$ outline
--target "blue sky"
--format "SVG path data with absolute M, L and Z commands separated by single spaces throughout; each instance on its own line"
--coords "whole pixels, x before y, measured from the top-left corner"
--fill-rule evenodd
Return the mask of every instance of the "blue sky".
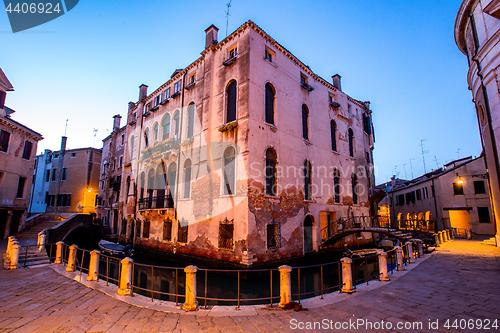
M 386 182 L 396 169 L 400 178 L 411 178 L 410 159 L 415 177 L 424 172 L 420 140 L 425 139 L 425 160 L 427 172 L 458 157 L 475 156 L 481 153 L 477 121 L 471 95 L 466 83 L 467 59 L 455 45 L 453 31 L 460 0 L 422 1 L 261 1 L 233 0 L 229 19 L 229 34 L 248 20 L 252 20 L 318 74 L 329 81 L 336 72 L 342 76 L 342 89 L 354 99 L 371 102 L 376 139 L 374 154 L 377 183 Z M 17 111 L 12 117 L 41 133 L 45 139 L 39 143 L 38 152 L 48 149 L 57 150 L 68 118 L 68 148 L 76 148 L 94 145 L 94 128 L 98 130 L 94 146 L 101 147 L 112 126 L 112 116 L 118 113 L 125 117 L 128 101 L 137 101 L 139 84 L 148 84 L 150 93 L 169 79 L 175 68 L 184 68 L 199 56 L 204 47 L 204 29 L 214 23 L 219 29 L 219 40 L 225 37 L 227 1 L 99 1 L 81 0 L 74 9 L 57 19 L 29 30 L 12 34 L 6 12 L 0 13 L 0 39 L 2 47 L 0 65 L 16 89 L 7 96 L 7 105 Z

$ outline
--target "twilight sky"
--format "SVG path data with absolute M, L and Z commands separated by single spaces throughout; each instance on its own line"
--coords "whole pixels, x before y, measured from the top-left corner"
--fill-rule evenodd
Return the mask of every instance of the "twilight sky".
M 228 32 L 232 32 L 249 18 L 324 79 L 331 82 L 331 76 L 337 73 L 342 76 L 342 90 L 355 99 L 371 102 L 376 139 L 374 154 L 377 184 L 387 181 L 395 170 L 400 178 L 411 178 L 410 159 L 414 178 L 424 172 L 420 142 L 424 138 L 425 160 L 427 172 L 459 157 L 480 155 L 481 149 L 477 121 L 471 95 L 466 83 L 467 59 L 455 45 L 453 31 L 455 19 L 461 0 L 419 1 L 356 0 L 352 1 L 306 1 L 232 0 Z M 38 144 L 38 154 L 45 149 L 58 150 L 67 119 L 68 149 L 94 146 L 94 129 L 98 129 L 94 147 L 102 147 L 102 140 L 112 128 L 112 116 L 118 113 L 125 117 L 128 101 L 137 101 L 139 84 L 148 84 L 150 93 L 167 81 L 176 68 L 183 68 L 199 57 L 205 42 L 205 29 L 213 23 L 219 28 L 219 41 L 226 36 L 226 5 L 229 0 L 197 1 L 124 0 L 120 1 L 81 0 L 74 9 L 57 19 L 26 31 L 13 34 L 5 11 L 0 12 L 0 65 L 16 90 L 8 94 L 6 105 L 15 110 L 13 118 L 41 133 L 45 139 Z

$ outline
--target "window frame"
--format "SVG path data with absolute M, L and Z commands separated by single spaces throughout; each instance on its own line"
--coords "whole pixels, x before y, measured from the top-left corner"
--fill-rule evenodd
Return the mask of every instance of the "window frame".
M 9 150 L 11 138 L 12 133 L 1 129 L 0 132 L 0 147 L 2 148 L 0 151 L 1 152 L 5 153 L 9 153 Z M 4 136 L 5 138 L 5 134 L 4 134 L 5 132 L 8 136 L 6 142 L 6 147 L 3 147 L 2 142 Z M 3 138 L 2 136 L 3 134 Z

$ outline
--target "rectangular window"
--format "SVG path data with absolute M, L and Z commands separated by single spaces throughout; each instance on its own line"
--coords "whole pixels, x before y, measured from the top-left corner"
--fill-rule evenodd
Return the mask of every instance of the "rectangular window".
M 171 241 L 172 235 L 172 222 L 170 219 L 166 219 L 163 223 L 163 240 L 166 241 Z
M 178 93 L 179 91 L 180 93 L 181 87 L 181 81 L 179 81 L 175 83 L 174 86 L 174 94 Z
M 306 85 L 307 83 L 307 77 L 305 75 L 301 74 L 300 77 L 301 85 Z
M 463 195 L 464 193 L 463 188 L 463 184 L 453 183 L 454 196 L 455 195 Z
M 265 52 L 265 60 L 267 60 L 272 63 L 274 59 L 274 52 L 270 50 L 266 47 Z
M 122 235 L 126 235 L 127 221 L 127 219 L 125 218 L 122 219 L 120 234 Z
M 267 248 L 270 249 L 280 248 L 281 244 L 280 243 L 281 238 L 280 231 L 280 224 L 273 221 L 273 223 L 268 224 L 267 227 Z
M 122 168 L 123 164 L 123 156 L 120 156 L 119 163 L 119 168 Z
M 423 187 L 425 188 L 422 188 L 423 195 L 423 199 L 427 199 L 428 197 L 428 191 L 427 187 Z
M 229 250 L 233 250 L 233 240 L 234 228 L 233 221 L 228 221 L 227 219 L 225 220 L 220 222 L 219 225 L 219 248 L 222 249 Z
M 195 73 L 191 75 L 190 78 L 190 84 L 195 83 L 196 81 L 196 73 Z
M 76 152 L 72 152 L 74 153 L 71 153 L 70 157 L 72 158 L 76 158 Z
M 124 143 L 124 137 L 125 139 L 124 134 L 122 134 L 121 137 L 121 145 L 125 144 Z
M 164 100 L 168 100 L 170 97 L 170 88 L 167 88 L 164 94 Z
M 67 179 L 67 168 L 63 168 L 62 171 L 62 175 L 61 180 L 64 181 Z
M 188 226 L 187 221 L 178 221 L 178 242 L 183 243 L 187 243 L 188 237 Z
M 0 151 L 5 152 L 9 151 L 8 150 L 9 143 L 10 137 L 10 133 L 3 130 L 0 130 Z
M 422 199 L 421 190 L 422 189 L 418 189 L 417 191 L 416 189 L 416 200 L 420 200 Z
M 142 237 L 145 238 L 149 238 L 150 230 L 150 222 L 147 218 L 144 222 L 143 229 L 143 233 Z
M 477 207 L 479 220 L 479 223 L 489 223 L 491 222 L 490 218 L 489 211 L 488 207 Z
M 52 168 L 51 181 L 56 181 L 56 169 L 54 168 L 53 170 Z
M 228 51 L 228 59 L 229 59 L 233 58 L 237 56 L 237 48 L 236 46 L 234 47 L 229 50 Z
M 485 194 L 486 192 L 485 185 L 484 181 L 474 181 L 474 188 L 475 194 Z
M 47 171 L 46 169 L 46 174 L 45 181 L 48 182 L 50 181 L 50 169 L 48 169 Z
M 431 185 L 431 193 L 432 197 L 435 197 L 435 192 L 434 185 Z
M 26 160 L 30 160 L 31 156 L 32 147 L 32 143 L 31 142 L 26 140 L 24 146 L 24 148 L 22 158 Z
M 16 194 L 16 198 L 23 198 L 24 192 L 24 188 L 26 180 L 27 179 L 23 177 L 19 177 L 18 184 L 17 192 Z

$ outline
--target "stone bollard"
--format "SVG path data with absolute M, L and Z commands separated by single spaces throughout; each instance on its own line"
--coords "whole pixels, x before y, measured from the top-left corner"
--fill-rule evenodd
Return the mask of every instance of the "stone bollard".
M 57 264 L 62 264 L 63 262 L 62 258 L 63 254 L 63 249 L 64 243 L 61 241 L 60 241 L 56 243 L 56 257 L 54 263 Z
M 453 228 L 451 230 L 451 238 L 454 239 L 455 239 L 456 230 L 457 229 Z
M 435 241 L 436 247 L 440 246 L 440 244 L 438 234 L 434 234 Z
M 186 295 L 185 298 L 185 302 L 183 305 L 183 309 L 187 311 L 193 311 L 197 309 L 198 302 L 196 300 L 196 277 L 197 267 L 192 265 L 191 265 L 184 268 L 184 271 L 186 274 L 185 286 L 186 285 L 185 291 Z
M 96 250 L 94 250 L 90 252 L 90 259 L 89 270 L 87 280 L 90 281 L 96 281 L 98 280 L 99 262 L 100 255 L 100 251 Z
M 397 271 L 403 271 L 404 269 L 403 255 L 402 251 L 402 247 L 398 246 L 394 247 L 394 248 L 396 251 L 396 257 L 397 267 Z
M 445 243 L 444 242 L 443 235 L 442 231 L 440 231 L 438 232 L 439 238 L 440 245 L 441 244 Z
M 382 281 L 389 281 L 387 263 L 387 253 L 383 251 L 378 253 L 379 265 L 379 280 Z
M 450 241 L 452 238 L 451 234 L 450 229 L 447 229 L 446 232 L 448 241 Z
M 424 253 L 423 252 L 423 241 L 419 239 L 416 239 L 418 251 L 419 257 L 423 257 Z
M 122 259 L 120 263 L 121 267 L 121 273 L 119 279 L 119 287 L 117 293 L 121 296 L 126 296 L 131 294 L 131 289 L 132 271 L 132 267 L 133 261 L 131 258 L 127 257 L 123 259 Z M 187 286 L 188 280 L 186 276 L 186 291 L 188 287 L 188 284 Z
M 44 248 L 46 240 L 45 230 L 38 234 L 38 241 L 37 243 L 39 252 L 43 252 L 42 251 Z
M 405 244 L 405 245 L 407 248 L 407 255 L 408 263 L 415 263 L 415 260 L 413 250 L 413 246 L 412 242 L 407 241 Z
M 280 274 L 280 300 L 279 307 L 283 308 L 287 304 L 291 302 L 292 302 L 291 293 L 291 279 L 290 274 L 291 276 L 292 267 L 285 265 L 283 265 L 278 267 Z
M 69 249 L 68 264 L 66 268 L 66 271 L 70 272 L 74 272 L 75 271 L 76 263 L 76 258 L 78 247 L 78 246 L 74 244 L 69 247 Z
M 467 231 L 467 239 L 470 240 L 472 239 L 472 229 L 468 228 L 470 229 L 465 230 Z
M 341 259 L 342 265 L 342 273 L 343 283 L 342 292 L 345 293 L 351 293 L 355 290 L 353 290 L 352 271 L 351 267 L 352 263 L 352 259 L 345 257 Z
M 19 260 L 19 256 L 20 246 L 17 244 L 13 244 L 12 246 L 11 244 L 10 253 L 9 264 L 8 269 L 15 269 L 19 268 L 18 262 Z
M 8 239 L 8 241 L 6 253 L 9 258 L 10 254 L 11 248 L 14 243 L 15 240 L 16 242 L 16 240 L 15 236 L 9 236 Z

